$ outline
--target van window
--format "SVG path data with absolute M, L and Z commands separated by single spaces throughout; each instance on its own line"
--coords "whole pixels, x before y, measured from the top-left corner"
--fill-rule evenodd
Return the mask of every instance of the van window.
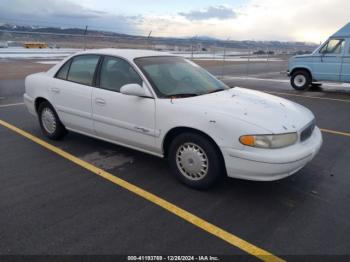
M 82 55 L 75 57 L 72 61 L 68 75 L 68 80 L 74 82 L 82 84 L 91 86 L 93 81 L 95 70 L 98 63 L 100 57 L 97 55 Z
M 331 39 L 324 45 L 320 51 L 320 53 L 325 54 L 340 54 L 342 51 L 343 50 L 345 41 L 342 39 Z

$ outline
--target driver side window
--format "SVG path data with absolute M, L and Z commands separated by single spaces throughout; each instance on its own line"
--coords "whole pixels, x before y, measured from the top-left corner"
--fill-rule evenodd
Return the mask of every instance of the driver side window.
M 321 54 L 340 54 L 342 51 L 344 47 L 344 43 L 345 43 L 344 39 L 331 39 L 324 45 L 320 51 Z
M 120 92 L 121 87 L 127 84 L 138 84 L 142 86 L 143 81 L 138 74 L 130 64 L 124 60 L 119 58 L 111 57 L 106 56 L 102 64 L 100 75 L 100 85 L 99 83 L 100 88 L 109 90 L 117 92 Z

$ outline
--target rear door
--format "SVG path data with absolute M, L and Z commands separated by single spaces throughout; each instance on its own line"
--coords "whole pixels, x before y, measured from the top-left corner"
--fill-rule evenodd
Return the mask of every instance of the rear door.
M 330 39 L 319 51 L 320 55 L 317 63 L 314 64 L 313 69 L 313 75 L 316 80 L 321 81 L 340 81 L 341 69 L 345 43 L 345 39 Z
M 61 120 L 67 128 L 85 133 L 92 134 L 93 132 L 92 111 L 91 100 L 93 87 L 95 79 L 95 73 L 100 57 L 99 55 L 80 55 L 73 58 L 64 65 L 58 72 L 54 80 L 50 84 L 50 92 L 51 100 L 54 105 Z
M 345 53 L 343 57 L 343 61 L 341 75 L 341 80 L 342 82 L 346 82 L 350 83 L 350 37 L 349 39 L 348 37 L 346 46 L 345 51 Z

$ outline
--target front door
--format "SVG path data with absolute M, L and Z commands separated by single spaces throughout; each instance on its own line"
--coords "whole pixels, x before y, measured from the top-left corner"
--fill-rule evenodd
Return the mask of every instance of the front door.
M 105 56 L 101 66 L 98 83 L 98 88 L 94 88 L 92 98 L 93 115 L 95 132 L 99 136 L 106 139 L 111 140 L 123 145 L 147 151 L 154 151 L 155 147 L 155 138 L 158 134 L 155 130 L 155 102 L 154 98 L 149 98 L 125 95 L 120 93 L 120 90 L 123 85 L 134 83 L 143 85 L 143 81 L 131 65 L 125 60 L 118 58 Z
M 350 83 L 350 38 L 346 41 L 348 42 L 347 45 L 343 59 L 342 69 L 341 74 L 341 81 L 344 82 Z
M 344 39 L 331 39 L 319 50 L 319 57 L 318 62 L 314 64 L 313 69 L 313 75 L 316 80 L 321 81 L 340 81 L 340 77 L 342 64 L 342 58 L 344 50 L 344 46 L 345 42 Z

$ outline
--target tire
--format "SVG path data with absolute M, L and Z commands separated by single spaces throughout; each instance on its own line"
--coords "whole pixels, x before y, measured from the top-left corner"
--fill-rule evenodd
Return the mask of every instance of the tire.
M 171 171 L 179 181 L 188 186 L 197 189 L 206 189 L 212 186 L 224 176 L 225 172 L 224 162 L 221 153 L 217 147 L 206 137 L 196 133 L 184 133 L 177 136 L 172 142 L 169 147 L 168 154 L 168 160 Z
M 311 84 L 312 80 L 311 76 L 310 75 L 307 71 L 303 70 L 300 70 L 293 73 L 291 79 L 291 84 L 293 88 L 299 91 L 303 91 L 309 88 Z
M 49 138 L 49 139 L 56 140 L 60 140 L 66 135 L 67 131 L 59 119 L 59 118 L 56 112 L 50 103 L 46 102 L 42 102 L 39 106 L 38 110 L 38 114 L 40 126 L 43 134 Z

